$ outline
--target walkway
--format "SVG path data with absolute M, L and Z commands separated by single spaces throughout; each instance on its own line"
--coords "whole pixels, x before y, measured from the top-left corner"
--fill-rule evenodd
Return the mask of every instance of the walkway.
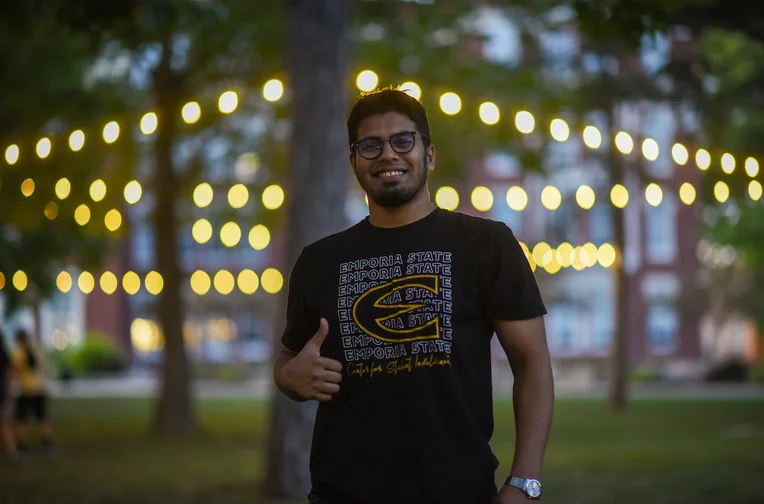
M 727 384 L 685 383 L 679 384 L 659 383 L 647 384 L 639 383 L 631 386 L 631 396 L 636 399 L 664 398 L 677 399 L 757 399 L 764 400 L 764 384 Z M 150 397 L 155 395 L 159 385 L 155 377 L 145 376 L 131 376 L 73 380 L 65 388 L 60 382 L 52 381 L 50 385 L 51 394 L 55 396 L 72 397 Z M 194 394 L 199 397 L 240 398 L 266 398 L 270 391 L 271 383 L 269 375 L 255 379 L 242 381 L 230 381 L 198 380 L 194 382 Z M 575 397 L 590 398 L 605 397 L 607 393 L 607 384 L 595 384 L 567 383 L 557 381 L 556 386 L 556 397 Z M 508 380 L 497 380 L 494 385 L 496 397 L 511 397 L 512 382 Z

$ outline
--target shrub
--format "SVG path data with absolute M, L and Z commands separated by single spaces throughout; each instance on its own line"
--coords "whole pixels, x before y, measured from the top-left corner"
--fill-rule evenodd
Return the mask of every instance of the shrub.
M 764 383 L 764 362 L 752 364 L 749 368 L 749 381 L 756 383 Z
M 63 353 L 59 367 L 61 372 L 68 371 L 77 376 L 84 376 L 101 373 L 117 372 L 124 369 L 116 347 L 109 337 L 101 333 L 91 332 L 86 335 L 85 340 L 82 344 Z
M 732 358 L 719 363 L 714 366 L 707 372 L 705 377 L 706 381 L 715 382 L 745 382 L 748 378 L 748 374 L 749 370 L 747 364 L 743 361 L 736 358 Z

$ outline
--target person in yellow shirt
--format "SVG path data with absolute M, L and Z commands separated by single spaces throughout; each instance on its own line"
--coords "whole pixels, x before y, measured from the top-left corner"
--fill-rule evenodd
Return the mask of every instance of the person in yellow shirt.
M 46 453 L 51 455 L 53 447 L 52 429 L 48 420 L 47 403 L 46 379 L 43 354 L 32 343 L 27 332 L 19 329 L 15 334 L 17 346 L 13 361 L 18 374 L 19 385 L 20 391 L 15 404 L 16 436 L 18 453 L 23 456 L 28 451 L 27 438 L 27 421 L 31 415 L 36 419 L 40 436 Z

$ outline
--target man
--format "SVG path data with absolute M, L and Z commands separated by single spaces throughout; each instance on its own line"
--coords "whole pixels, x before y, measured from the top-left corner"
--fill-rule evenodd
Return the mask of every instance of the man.
M 290 276 L 286 328 L 282 338 L 283 348 L 275 363 L 274 378 L 279 389 L 296 401 L 319 400 L 311 454 L 312 504 L 408 503 L 427 504 L 515 504 L 540 496 L 540 474 L 553 411 L 553 379 L 543 320 L 546 311 L 530 266 L 511 230 L 502 223 L 435 208 L 429 196 L 427 181 L 436 161 L 426 111 L 418 101 L 400 90 L 386 89 L 363 96 L 352 109 L 347 122 L 352 170 L 369 200 L 369 216 L 351 228 L 305 247 Z M 497 461 L 489 445 L 493 430 L 490 342 L 496 332 L 515 374 L 516 449 L 511 474 L 498 493 L 494 480 Z

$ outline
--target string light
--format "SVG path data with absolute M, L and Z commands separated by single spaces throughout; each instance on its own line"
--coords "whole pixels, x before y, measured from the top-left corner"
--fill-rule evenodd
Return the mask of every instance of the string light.
M 356 80 L 356 85 L 358 89 L 364 92 L 369 92 L 375 89 L 377 86 L 379 79 L 376 73 L 370 70 L 364 70 L 359 73 Z
M 69 139 L 69 144 L 70 148 L 73 152 L 77 152 L 81 150 L 84 146 L 85 140 L 85 136 L 83 130 L 76 130 L 70 134 Z
M 479 107 L 479 116 L 482 122 L 488 125 L 494 125 L 498 123 L 500 119 L 500 111 L 498 107 L 494 103 L 490 102 L 483 102 Z
M 111 144 L 115 142 L 118 138 L 120 133 L 120 129 L 119 125 L 115 121 L 111 121 L 104 126 L 102 137 L 107 144 Z
M 447 186 L 443 186 L 436 191 L 435 200 L 436 204 L 441 208 L 453 211 L 459 206 L 459 196 L 457 191 L 453 187 Z
M 596 149 L 600 147 L 602 143 L 602 136 L 600 132 L 596 127 L 592 126 L 586 126 L 583 131 L 582 135 L 584 142 L 589 148 Z
M 43 138 L 38 141 L 36 148 L 36 152 L 39 158 L 44 159 L 50 154 L 52 146 L 51 145 L 51 141 L 47 138 Z
M 611 243 L 604 243 L 598 247 L 593 242 L 574 247 L 565 241 L 555 249 L 546 242 L 538 242 L 531 251 L 525 243 L 519 242 L 533 269 L 540 265 L 550 275 L 570 267 L 578 271 L 598 264 L 605 268 L 611 267 L 617 260 L 617 251 Z M 225 295 L 231 294 L 236 284 L 244 295 L 253 295 L 261 286 L 267 294 L 276 294 L 281 291 L 284 285 L 284 278 L 281 272 L 274 268 L 267 268 L 259 275 L 251 269 L 244 269 L 236 275 L 226 270 L 219 270 L 212 279 L 209 274 L 200 270 L 195 271 L 189 278 L 191 290 L 198 295 L 206 295 L 213 285 L 218 293 Z M 163 291 L 164 281 L 159 272 L 151 271 L 146 275 L 144 284 L 148 293 L 157 296 Z M 119 288 L 119 280 L 113 272 L 106 271 L 101 274 L 98 282 L 104 294 L 111 295 Z M 122 278 L 122 288 L 128 295 L 135 295 L 141 288 L 141 278 L 134 271 L 128 271 Z M 80 291 L 87 295 L 95 290 L 96 283 L 94 274 L 83 270 L 76 281 Z M 60 271 L 56 278 L 56 285 L 62 293 L 70 293 L 74 283 L 72 276 L 66 271 Z M 26 272 L 16 271 L 12 278 L 12 284 L 19 291 L 25 290 L 29 284 Z M 4 282 L 4 277 L 0 277 L 0 281 Z
M 6 148 L 5 154 L 5 158 L 6 162 L 10 165 L 14 165 L 18 160 L 20 156 L 20 151 L 18 145 L 12 144 Z
M 643 155 L 647 160 L 651 161 L 655 161 L 659 156 L 659 145 L 654 139 L 650 138 L 646 138 L 643 142 L 642 147 L 642 151 Z
M 230 114 L 234 112 L 238 106 L 238 96 L 236 92 L 232 91 L 226 91 L 220 95 L 218 102 L 218 108 L 222 114 Z
M 140 130 L 144 135 L 148 135 L 152 134 L 156 131 L 158 124 L 158 120 L 157 116 L 154 112 L 150 112 L 145 114 L 142 118 L 140 122 Z
M 284 83 L 278 79 L 269 79 L 262 87 L 263 96 L 267 101 L 276 102 L 283 97 L 285 90 Z M 218 99 L 218 108 L 222 114 L 231 114 L 238 108 L 239 98 L 237 92 L 228 90 L 222 93 Z M 370 91 L 377 87 L 380 77 L 372 70 L 363 70 L 357 75 L 356 83 L 361 91 Z M 448 92 L 441 96 L 440 101 L 443 112 L 450 115 L 458 113 L 462 109 L 461 99 L 456 93 Z M 535 119 L 530 112 L 522 110 L 515 114 L 515 127 L 522 133 L 531 133 L 535 127 Z M 485 102 L 478 109 L 479 116 L 488 124 L 496 124 L 500 117 L 499 107 L 490 102 Z M 190 101 L 183 106 L 181 113 L 184 122 L 192 124 L 198 121 L 201 115 L 201 107 L 197 101 Z M 602 141 L 602 134 L 593 126 L 586 126 L 582 134 L 584 142 L 589 148 L 598 148 Z M 621 131 L 614 138 L 617 149 L 624 154 L 630 154 L 634 147 L 634 141 L 628 133 Z M 144 134 L 152 134 L 158 126 L 158 119 L 156 113 L 150 112 L 142 116 L 139 125 Z M 103 137 L 106 143 L 116 142 L 120 135 L 120 125 L 112 120 L 103 127 Z M 685 146 L 676 142 L 671 149 L 673 160 L 679 165 L 685 165 L 690 158 Z M 648 138 L 642 143 L 643 155 L 650 160 L 656 160 L 660 150 L 656 141 Z M 69 146 L 75 152 L 83 149 L 85 142 L 85 136 L 83 130 L 74 130 L 69 137 Z M 552 120 L 553 138 L 557 139 L 568 138 L 564 131 L 570 131 L 567 123 L 561 119 Z M 696 163 L 701 170 L 708 170 L 711 160 L 708 151 L 704 149 L 697 149 L 695 156 Z M 413 81 L 406 81 L 398 88 L 417 99 L 421 98 L 422 92 L 421 87 Z M 18 162 L 20 154 L 19 146 L 12 144 L 5 149 L 5 160 L 10 166 Z M 49 138 L 43 138 L 38 142 L 35 150 L 40 158 L 45 158 L 50 154 L 52 146 Z M 721 166 L 725 173 L 732 173 L 736 165 L 735 156 L 726 152 L 721 159 Z M 746 172 L 753 177 L 758 173 L 758 163 L 755 158 L 748 157 L 745 162 Z
M 462 110 L 462 99 L 455 92 L 445 92 L 439 98 L 440 109 L 447 115 L 457 115 Z M 494 202 L 494 196 L 488 188 L 483 187 L 474 189 L 470 198 L 473 206 L 480 211 L 489 211 Z M 506 203 L 513 211 L 523 211 L 528 205 L 528 196 L 521 187 L 515 186 L 507 192 Z M 263 191 L 263 205 L 269 209 L 278 209 L 284 203 L 284 192 L 278 185 L 271 185 Z M 501 118 L 500 107 L 492 102 L 482 102 L 478 108 L 478 117 L 488 125 L 497 124 Z M 285 92 L 284 82 L 271 78 L 261 87 L 264 100 L 275 102 L 281 99 Z M 536 120 L 531 112 L 520 109 L 514 116 L 515 127 L 522 135 L 534 132 Z M 218 108 L 223 115 L 233 113 L 239 106 L 239 95 L 233 91 L 225 91 L 218 97 Z M 436 195 L 436 203 L 445 208 L 458 208 L 459 195 L 454 188 L 444 187 Z M 550 124 L 550 136 L 561 143 L 568 139 L 571 133 L 568 122 L 556 117 Z M 562 196 L 557 188 L 548 185 L 541 194 L 542 205 L 551 210 L 558 208 L 562 202 Z M 589 125 L 582 130 L 583 144 L 592 149 L 600 148 L 603 140 L 602 134 L 595 126 Z M 379 76 L 370 69 L 358 74 L 356 81 L 360 90 L 369 91 L 378 86 Z M 197 101 L 190 101 L 183 106 L 181 113 L 184 123 L 193 124 L 201 118 L 201 107 Z M 626 131 L 619 131 L 613 140 L 617 150 L 623 154 L 631 154 L 634 149 L 634 140 Z M 213 196 L 212 187 L 205 183 L 198 186 L 194 193 L 194 201 L 201 209 L 211 204 Z M 583 208 L 591 208 L 596 198 L 593 188 L 581 185 L 576 192 L 576 202 Z M 238 184 L 229 190 L 229 202 L 233 208 L 241 208 L 249 197 L 244 195 L 247 188 Z M 680 143 L 674 143 L 670 150 L 673 161 L 681 167 L 690 161 L 690 151 Z M 154 133 L 158 126 L 158 117 L 153 111 L 143 115 L 139 122 L 141 132 L 147 135 Z M 657 160 L 661 148 L 654 139 L 646 138 L 641 143 L 642 155 L 648 160 Z M 610 200 L 616 207 L 623 208 L 629 202 L 628 192 L 622 185 L 611 188 Z M 139 181 L 131 181 L 124 189 L 125 202 L 136 204 L 143 194 Z M 109 121 L 103 128 L 102 135 L 105 143 L 115 143 L 120 137 L 120 125 L 115 121 Z M 86 140 L 84 130 L 76 129 L 68 137 L 69 148 L 75 153 L 85 148 Z M 679 199 L 688 206 L 698 200 L 696 189 L 687 181 L 678 190 Z M 652 205 L 659 205 L 663 199 L 663 189 L 656 184 L 649 184 L 645 191 L 646 201 Z M 698 148 L 693 157 L 699 170 L 709 170 L 712 158 L 707 149 Z M 53 152 L 50 138 L 44 137 L 37 142 L 34 151 L 41 160 L 46 158 Z M 721 170 L 726 174 L 732 174 L 737 164 L 735 156 L 727 152 L 720 157 Z M 21 152 L 18 145 L 12 144 L 5 148 L 5 162 L 11 166 L 19 162 Z M 55 194 L 62 201 L 71 194 L 71 183 L 65 177 L 56 183 Z M 416 99 L 421 99 L 422 89 L 416 82 L 409 81 L 399 85 L 400 89 Z M 720 180 L 714 187 L 714 195 L 717 201 L 724 202 L 730 197 L 730 187 Z M 752 178 L 759 176 L 759 161 L 749 156 L 742 164 L 747 175 Z M 107 186 L 99 179 L 90 188 L 91 198 L 95 201 L 104 200 Z M 77 222 L 84 226 L 90 219 L 90 211 L 86 205 L 80 205 L 75 213 Z M 748 186 L 749 196 L 755 201 L 759 200 L 761 183 L 754 180 Z M 44 211 L 48 218 L 56 218 L 59 209 L 48 203 Z M 32 179 L 27 179 L 22 191 L 30 195 L 34 191 Z M 115 209 L 108 228 L 118 228 L 118 213 Z
M 675 143 L 672 148 L 672 157 L 677 165 L 683 166 L 687 163 L 689 159 L 689 155 L 688 151 L 685 146 L 680 143 Z
M 440 107 L 443 112 L 448 115 L 454 115 L 460 112 L 462 106 L 460 97 L 456 93 L 452 92 L 447 92 L 442 95 L 441 96 L 439 101 Z
M 704 171 L 710 167 L 711 159 L 709 152 L 704 149 L 699 149 L 696 153 L 695 158 L 696 164 L 698 168 Z
M 521 187 L 517 186 L 513 186 L 508 189 L 506 197 L 507 205 L 513 210 L 517 211 L 521 211 L 525 209 L 528 203 L 528 197 L 526 191 Z
M 263 96 L 267 101 L 271 102 L 275 102 L 281 99 L 284 93 L 284 88 L 283 84 L 280 80 L 276 79 L 272 79 L 267 81 L 263 87 Z
M 685 204 L 689 206 L 695 201 L 696 195 L 696 191 L 693 185 L 688 182 L 684 182 L 680 187 L 679 192 L 680 200 Z
M 197 122 L 200 118 L 201 114 L 201 110 L 200 106 L 198 102 L 193 101 L 185 104 L 181 111 L 182 119 L 188 124 L 193 124 Z
M 570 129 L 566 121 L 557 118 L 553 119 L 550 125 L 550 133 L 553 139 L 559 142 L 566 142 L 570 135 Z
M 736 164 L 735 158 L 729 153 L 722 154 L 721 163 L 722 169 L 725 173 L 730 174 L 734 171 Z
M 615 143 L 616 147 L 622 154 L 627 155 L 631 153 L 634 147 L 634 143 L 630 135 L 625 132 L 621 131 L 616 134 L 615 139 Z
M 407 94 L 412 97 L 418 100 L 421 99 L 422 93 L 420 86 L 416 82 L 409 81 L 400 85 L 400 89 Z
M 276 102 L 283 97 L 285 89 L 284 83 L 278 79 L 270 79 L 262 87 L 263 96 L 267 101 Z M 231 114 L 238 108 L 239 96 L 235 91 L 225 91 L 218 97 L 218 108 L 222 114 Z M 452 116 L 462 109 L 461 99 L 456 93 L 446 92 L 440 98 L 440 105 L 444 113 Z M 535 119 L 530 112 L 522 110 L 515 114 L 515 126 L 521 133 L 528 134 L 535 130 Z M 356 83 L 361 91 L 371 91 L 378 85 L 379 76 L 371 70 L 364 70 L 357 75 Z M 500 117 L 499 107 L 491 102 L 484 102 L 478 109 L 479 116 L 487 124 L 496 124 Z M 596 150 L 601 145 L 602 136 L 598 129 L 593 126 L 585 126 L 582 135 L 585 145 Z M 201 108 L 198 102 L 192 101 L 184 105 L 181 112 L 184 122 L 192 124 L 198 121 L 201 115 Z M 634 147 L 634 141 L 628 133 L 621 131 L 614 138 L 617 149 L 624 154 L 630 154 Z M 559 141 L 565 141 L 569 135 L 569 127 L 563 119 L 553 119 L 551 129 L 552 137 Z M 153 111 L 142 116 L 139 124 L 142 132 L 148 135 L 153 133 L 158 125 L 158 117 Z M 120 135 L 120 125 L 112 120 L 104 126 L 102 135 L 106 143 L 116 142 Z M 649 138 L 643 141 L 642 148 L 644 157 L 649 160 L 656 160 L 660 151 L 656 141 Z M 685 146 L 677 142 L 671 149 L 673 160 L 679 165 L 685 165 L 689 159 L 689 154 Z M 74 130 L 69 137 L 69 144 L 71 149 L 76 152 L 82 149 L 85 143 L 85 136 L 83 130 Z M 706 149 L 698 149 L 694 158 L 699 169 L 706 170 L 710 167 L 711 157 Z M 401 90 L 417 99 L 421 98 L 422 92 L 421 87 L 412 80 L 398 86 Z M 52 146 L 49 138 L 43 138 L 38 141 L 35 151 L 42 160 L 51 153 Z M 18 145 L 12 144 L 5 149 L 5 160 L 10 165 L 17 163 L 21 154 Z M 732 173 L 736 165 L 735 156 L 726 152 L 721 159 L 722 170 L 728 174 Z M 750 156 L 745 163 L 746 172 L 753 178 L 758 174 L 758 161 Z
M 535 121 L 534 117 L 530 112 L 526 111 L 519 111 L 515 117 L 515 123 L 516 129 L 520 132 L 524 134 L 528 134 L 532 133 L 535 127 Z

